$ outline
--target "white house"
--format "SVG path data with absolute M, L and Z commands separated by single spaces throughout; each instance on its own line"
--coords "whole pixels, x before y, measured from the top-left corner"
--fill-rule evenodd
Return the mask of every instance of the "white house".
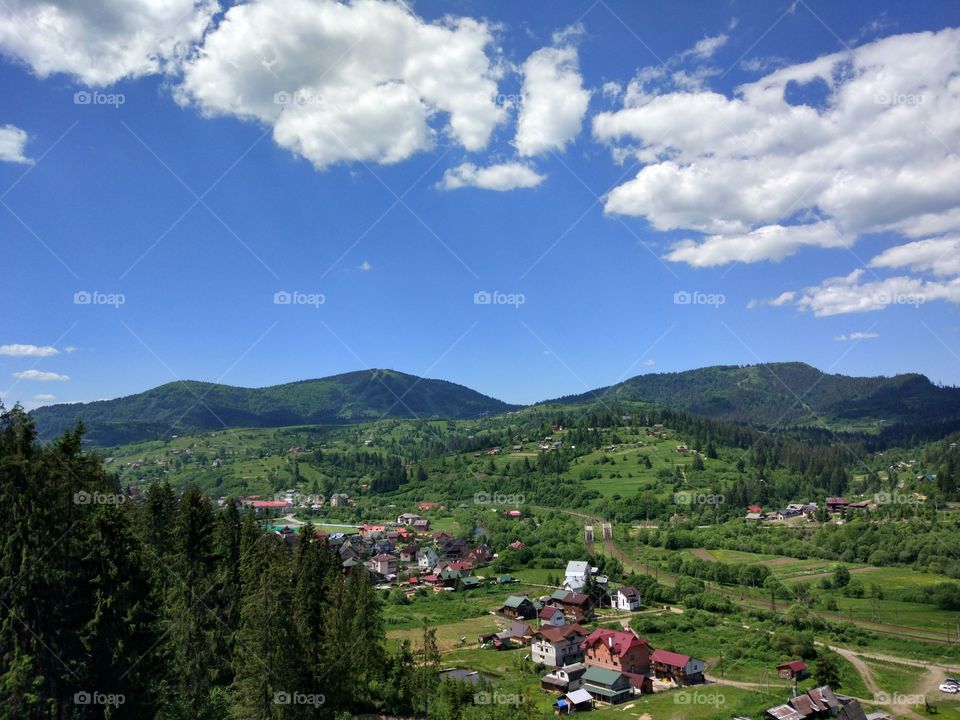
M 418 568 L 421 570 L 429 570 L 437 564 L 438 560 L 438 555 L 432 548 L 426 547 L 420 549 L 417 554 L 417 558 Z
M 558 607 L 547 605 L 539 612 L 538 617 L 541 625 L 561 626 L 565 624 L 566 620 L 563 611 Z
M 531 646 L 531 657 L 533 662 L 552 667 L 562 666 L 579 661 L 582 657 L 580 645 L 587 636 L 587 631 L 579 625 L 574 624 L 557 627 L 542 627 L 534 634 Z
M 618 589 L 611 597 L 611 606 L 617 609 L 627 611 L 632 611 L 639 610 L 642 606 L 642 600 L 640 591 L 632 585 Z
M 585 561 L 569 561 L 566 568 L 565 575 L 565 579 L 563 588 L 571 592 L 580 592 L 586 584 L 586 580 L 591 571 L 590 565 Z

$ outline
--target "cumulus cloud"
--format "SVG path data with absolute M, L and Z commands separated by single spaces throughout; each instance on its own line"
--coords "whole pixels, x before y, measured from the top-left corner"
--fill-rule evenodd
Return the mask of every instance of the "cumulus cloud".
M 468 18 L 449 18 L 431 24 L 410 13 L 403 4 L 361 0 L 348 4 L 326 0 L 255 0 L 229 9 L 215 30 L 208 34 L 198 55 L 185 64 L 183 81 L 176 92 L 180 103 L 194 103 L 204 114 L 235 116 L 264 123 L 272 128 L 274 141 L 321 168 L 343 161 L 395 163 L 433 146 L 440 131 L 471 152 L 484 148 L 494 128 L 506 118 L 506 110 L 496 104 L 499 64 L 486 55 L 493 37 L 487 24 Z
M 136 77 L 167 71 L 189 53 L 193 44 L 198 41 L 218 8 L 217 0 L 124 0 L 120 2 L 75 2 L 71 0 L 8 0 L 0 4 L 0 50 L 29 66 L 40 78 L 57 73 L 71 74 L 89 85 L 107 85 L 128 77 Z
M 842 334 L 834 337 L 834 341 L 857 341 L 867 339 L 873 339 L 881 337 L 878 333 L 870 332 L 853 332 L 849 334 Z
M 863 281 L 864 269 L 856 269 L 848 275 L 826 279 L 818 285 L 805 288 L 795 304 L 801 309 L 810 310 L 818 317 L 882 310 L 891 305 L 903 305 L 917 307 L 931 301 L 943 301 L 960 304 L 960 277 L 944 281 L 925 281 L 916 277 L 900 276 Z
M 0 161 L 24 164 L 32 164 L 33 160 L 26 155 L 25 147 L 29 137 L 26 131 L 9 124 L 0 127 Z
M 577 48 L 570 43 L 542 48 L 533 53 L 523 64 L 521 70 L 524 78 L 521 93 L 522 101 L 514 143 L 520 156 L 530 157 L 554 150 L 560 150 L 578 135 L 587 109 L 591 93 L 583 87 L 583 80 L 579 68 Z M 558 41 L 567 41 L 570 36 L 567 34 L 554 38 Z
M 785 226 L 781 225 L 764 226 L 747 233 L 709 236 L 700 242 L 690 239 L 683 240 L 675 244 L 671 252 L 666 255 L 666 259 L 677 262 L 685 262 L 694 267 L 704 267 L 721 265 L 735 261 L 750 263 L 765 260 L 779 261 L 803 246 L 830 247 L 843 247 L 852 244 L 854 238 L 841 235 L 838 230 L 829 223 L 812 223 L 814 224 Z
M 467 187 L 471 187 L 499 191 L 506 191 L 521 188 L 530 188 L 539 185 L 545 178 L 527 165 L 519 162 L 509 162 L 485 167 L 478 167 L 470 163 L 465 163 L 447 170 L 438 186 L 443 189 L 449 190 Z
M 69 376 L 64 375 L 53 372 L 42 371 L 32 369 L 13 373 L 14 377 L 22 380 L 43 381 L 66 381 L 70 379 Z
M 754 82 L 740 86 L 732 97 L 710 91 L 663 90 L 666 71 L 653 69 L 627 86 L 622 109 L 598 114 L 593 121 L 593 135 L 612 146 L 619 156 L 632 155 L 643 165 L 637 176 L 610 191 L 604 207 L 607 213 L 643 217 L 657 230 L 691 230 L 709 235 L 700 244 L 684 242 L 667 257 L 699 266 L 721 262 L 779 260 L 805 245 L 835 247 L 851 243 L 862 233 L 893 230 L 915 237 L 934 228 L 941 233 L 960 230 L 960 196 L 953 190 L 960 185 L 960 157 L 946 149 L 960 144 L 960 29 L 891 36 L 848 51 L 779 69 Z M 828 227 L 785 230 L 806 214 L 821 219 Z
M 0 355 L 19 357 L 46 357 L 58 354 L 58 350 L 51 346 L 40 346 L 29 344 L 6 344 L 0 346 Z
M 874 267 L 895 268 L 908 268 L 912 270 L 930 272 L 938 276 L 960 275 L 960 236 L 955 236 L 932 238 L 913 242 L 889 248 L 871 260 L 870 265 Z
M 715 36 L 706 36 L 699 41 L 690 49 L 680 54 L 685 57 L 690 56 L 700 59 L 709 59 L 721 48 L 728 42 L 728 35 L 722 33 Z
M 785 291 L 774 298 L 765 300 L 751 299 L 747 304 L 748 309 L 754 309 L 761 306 L 768 305 L 766 306 L 779 307 L 785 305 L 793 301 L 796 297 L 797 293 L 793 291 Z

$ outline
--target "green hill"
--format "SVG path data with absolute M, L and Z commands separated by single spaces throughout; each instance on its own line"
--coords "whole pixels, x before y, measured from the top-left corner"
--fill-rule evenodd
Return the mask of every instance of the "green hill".
M 135 395 L 92 403 L 46 406 L 32 411 L 41 439 L 49 440 L 71 427 L 79 418 L 84 422 L 87 439 L 95 445 L 104 447 L 177 434 L 193 433 L 232 427 L 276 427 L 305 424 L 340 424 L 387 418 L 441 418 L 462 419 L 508 411 L 514 407 L 460 385 L 441 380 L 427 379 L 389 370 L 368 370 L 262 388 L 246 388 L 194 381 L 172 382 Z
M 869 424 L 926 423 L 960 416 L 960 388 L 936 386 L 921 374 L 905 374 L 892 377 L 853 377 L 825 373 L 804 363 L 791 362 L 740 366 L 716 366 L 682 372 L 640 375 L 618 384 L 579 395 L 560 398 L 554 402 L 562 403 L 595 401 L 600 398 L 650 402 L 707 417 L 769 425 L 821 425 L 862 427 Z

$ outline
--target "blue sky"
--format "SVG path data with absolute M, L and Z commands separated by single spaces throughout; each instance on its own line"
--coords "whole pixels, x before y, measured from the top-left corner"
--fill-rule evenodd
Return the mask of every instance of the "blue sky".
M 960 168 L 960 35 L 957 3 L 685 2 L 442 2 L 394 3 L 254 0 L 238 7 L 142 0 L 113 10 L 20 0 L 0 9 L 0 256 L 7 305 L 0 322 L 0 386 L 5 404 L 86 401 L 135 393 L 171 380 L 198 379 L 255 387 L 377 366 L 448 379 L 512 402 L 529 402 L 606 385 L 639 373 L 798 359 L 828 371 L 860 376 L 919 371 L 941 383 L 960 383 Z M 57 33 L 38 17 L 62 20 Z

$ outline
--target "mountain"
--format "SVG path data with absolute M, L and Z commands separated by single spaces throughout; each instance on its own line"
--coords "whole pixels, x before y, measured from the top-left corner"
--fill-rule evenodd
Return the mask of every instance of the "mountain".
M 461 419 L 509 411 L 515 407 L 460 385 L 442 380 L 426 379 L 390 370 L 367 370 L 261 388 L 246 388 L 195 381 L 172 382 L 135 395 L 91 403 L 50 405 L 32 411 L 41 439 L 52 439 L 82 419 L 86 429 L 86 439 L 97 446 L 106 447 L 147 439 L 234 427 L 275 427 L 304 424 L 337 424 L 359 422 L 383 418 L 440 418 Z
M 799 425 L 861 426 L 865 424 L 924 423 L 960 417 L 960 388 L 936 386 L 921 374 L 904 374 L 891 377 L 854 377 L 825 373 L 800 361 L 740 366 L 716 366 L 682 372 L 639 375 L 618 384 L 579 395 L 560 398 L 552 402 L 563 403 L 595 402 L 599 398 L 649 402 L 707 417 L 772 426 Z

